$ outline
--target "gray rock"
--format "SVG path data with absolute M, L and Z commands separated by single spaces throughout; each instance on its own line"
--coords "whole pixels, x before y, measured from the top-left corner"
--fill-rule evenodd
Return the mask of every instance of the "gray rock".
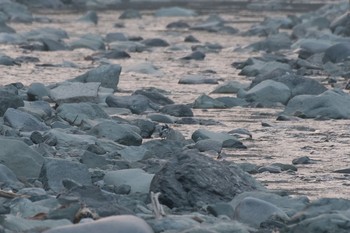
M 105 218 L 100 219 L 100 220 L 87 223 L 77 224 L 69 226 L 56 228 L 44 232 L 47 233 L 85 233 L 83 232 L 97 233 L 101 232 L 108 233 L 115 233 L 117 228 L 119 233 L 129 233 L 133 232 L 142 233 L 153 233 L 153 231 L 147 223 L 142 219 L 138 217 L 130 215 L 123 215 L 119 216 L 113 216 Z
M 241 203 L 243 199 L 248 198 L 252 198 L 265 201 L 272 204 L 280 209 L 290 217 L 294 215 L 298 212 L 303 210 L 309 203 L 309 199 L 305 196 L 301 196 L 293 198 L 293 197 L 286 196 L 282 196 L 269 192 L 259 192 L 254 191 L 252 192 L 245 192 L 238 195 L 233 199 L 230 203 L 234 209 Z
M 226 108 L 227 106 L 223 103 L 215 99 L 214 99 L 207 95 L 203 94 L 204 95 L 199 96 L 195 101 L 193 105 L 193 108 L 209 109 L 212 108 Z
M 137 127 L 126 124 L 119 124 L 115 122 L 111 121 L 107 121 L 100 123 L 95 126 L 90 130 L 89 129 L 89 134 L 94 135 L 95 135 L 99 138 L 106 138 L 115 142 L 125 145 L 132 145 L 136 146 L 141 145 L 142 141 L 142 137 L 139 135 L 140 131 Z
M 23 188 L 24 185 L 18 180 L 14 172 L 5 165 L 4 164 L 0 164 L 0 183 L 5 186 L 3 187 L 8 187 L 12 189 L 18 189 Z
M 200 43 L 200 42 L 197 38 L 192 35 L 189 35 L 185 37 L 184 42 L 193 43 Z
M 25 37 L 31 40 L 40 39 L 44 38 L 49 39 L 56 41 L 60 41 L 61 39 L 65 39 L 69 38 L 67 32 L 62 29 L 50 27 L 46 27 L 42 28 L 36 28 L 30 31 L 23 34 L 24 36 Z
M 101 156 L 91 152 L 87 151 L 81 156 L 80 161 L 81 163 L 85 165 L 89 168 L 95 168 L 106 169 L 109 164 L 111 164 L 107 159 L 105 156 Z
M 147 117 L 148 118 L 153 121 L 155 122 L 168 124 L 172 124 L 176 122 L 177 120 L 177 118 L 173 116 L 165 114 L 153 113 L 152 114 L 148 114 Z
M 196 142 L 206 139 L 211 139 L 219 142 L 222 143 L 222 146 L 225 147 L 230 144 L 235 143 L 243 146 L 243 144 L 233 136 L 227 133 L 220 133 L 214 132 L 204 129 L 198 129 L 192 134 L 191 138 Z
M 292 97 L 305 94 L 316 95 L 320 94 L 327 90 L 327 88 L 317 81 L 311 78 L 304 77 L 292 74 L 286 74 L 282 75 L 277 75 L 276 77 L 272 77 L 271 80 L 278 82 L 280 82 L 288 86 L 291 91 L 291 97 Z M 251 87 L 253 87 L 264 80 L 270 79 L 269 75 L 268 74 L 265 76 L 263 75 L 259 77 L 259 76 L 254 79 L 251 85 Z
M 202 22 L 200 22 L 197 24 L 191 27 L 192 30 L 199 30 L 211 32 L 216 32 L 220 30 L 224 25 L 225 21 L 220 17 L 216 15 L 210 15 L 209 17 Z
M 277 51 L 279 50 L 286 49 L 290 49 L 292 42 L 288 35 L 285 33 L 282 33 L 278 34 L 269 36 L 264 40 L 254 43 L 248 46 L 248 48 L 250 48 L 254 50 L 255 51 L 263 50 L 269 52 Z
M 232 97 L 219 97 L 214 99 L 216 100 L 223 103 L 228 108 L 230 108 L 240 106 L 247 106 L 250 104 L 244 99 Z
M 281 173 L 282 171 L 282 169 L 280 167 L 271 165 L 265 165 L 267 166 L 263 166 L 258 169 L 258 172 L 261 173 L 265 172 L 274 173 Z
M 142 17 L 139 11 L 134 9 L 128 9 L 124 11 L 119 17 L 119 19 L 138 19 L 142 18 Z
M 146 119 L 136 119 L 132 121 L 131 120 L 131 125 L 132 124 L 138 127 L 140 130 L 141 131 L 140 134 L 142 137 L 143 138 L 150 138 L 153 133 L 155 129 L 156 123 Z
M 33 150 L 23 142 L 15 140 L 7 139 L 0 139 L 0 147 L 2 148 L 0 152 L 0 158 L 1 164 L 5 165 L 15 173 L 17 177 L 34 178 L 38 178 L 42 164 L 43 164 L 44 160 L 42 156 Z
M 334 33 L 335 31 L 336 33 L 341 35 L 348 36 L 350 35 L 350 31 L 349 31 L 348 27 L 350 24 L 350 17 L 349 12 L 345 12 L 345 13 L 337 17 L 331 22 L 330 27 Z
M 87 34 L 76 40 L 71 42 L 70 45 L 71 49 L 75 49 L 84 48 L 94 50 L 105 50 L 105 45 L 102 37 L 98 35 L 92 34 Z
M 4 54 L 0 54 L 0 65 L 9 66 L 20 65 L 20 64 L 16 62 L 16 60 Z
M 196 60 L 200 61 L 204 60 L 205 56 L 206 56 L 205 53 L 204 53 L 200 51 L 195 51 L 191 53 L 192 54 L 186 55 L 187 56 L 180 58 L 183 60 Z
M 77 126 L 81 125 L 83 121 L 89 119 L 91 120 L 103 118 L 104 119 L 108 119 L 109 117 L 108 115 L 99 105 L 91 103 L 64 103 L 66 104 L 61 104 L 56 110 L 57 115 L 66 121 L 73 125 L 77 125 Z
M 146 142 L 142 144 L 142 147 L 146 148 L 148 150 L 148 154 L 145 159 L 151 158 L 168 159 L 166 160 L 173 158 L 176 154 L 181 153 L 183 147 L 187 144 L 189 144 L 185 141 L 181 141 L 165 140 L 152 140 Z
M 109 43 L 116 41 L 127 41 L 128 39 L 128 38 L 124 33 L 118 32 L 113 32 L 111 33 L 107 33 L 105 37 L 105 41 Z
M 23 218 L 30 218 L 37 215 L 37 214 L 44 213 L 48 213 L 49 209 L 50 208 L 44 207 L 42 206 L 32 202 L 28 199 L 24 198 L 21 198 L 16 200 L 16 199 L 11 201 L 9 204 L 11 207 L 11 214 L 15 216 L 19 216 Z
M 167 216 L 163 218 L 155 220 L 148 221 L 148 222 L 154 231 L 156 233 L 166 232 L 168 231 L 181 232 L 184 230 L 200 226 L 198 222 L 191 218 L 187 216 L 180 216 L 170 215 L 172 216 Z
M 138 146 L 129 146 L 119 151 L 118 152 L 124 160 L 131 162 L 135 162 L 140 161 L 148 154 L 148 150 L 146 148 Z
M 312 160 L 307 156 L 303 156 L 292 160 L 292 162 L 294 165 L 301 164 L 308 164 L 312 163 Z
M 175 21 L 177 22 L 172 22 L 167 25 L 166 28 L 169 29 L 183 29 L 191 27 L 189 25 L 189 24 L 183 21 Z
M 214 224 L 210 224 L 206 229 L 210 231 L 221 233 L 237 232 L 238 233 L 248 233 L 253 232 L 256 230 L 252 228 L 247 226 L 247 225 L 240 223 L 236 221 L 224 221 Z
M 27 95 L 29 100 L 31 101 L 36 100 L 40 100 L 44 97 L 49 96 L 49 92 L 48 88 L 46 88 L 44 84 L 40 83 L 31 83 L 27 91 Z
M 244 66 L 244 67 L 239 74 L 251 77 L 254 77 L 258 75 L 262 75 L 270 73 L 275 70 L 280 69 L 278 70 L 282 70 L 286 73 L 287 72 L 292 72 L 291 66 L 288 64 L 275 61 L 272 61 L 266 62 L 256 59 L 249 59 L 248 64 Z
M 3 44 L 22 44 L 26 42 L 25 38 L 18 34 L 8 33 L 3 33 L 5 32 L 1 33 L 0 34 L 0 43 Z
M 240 222 L 241 222 L 256 228 L 260 227 L 260 224 L 273 216 L 276 216 L 283 220 L 287 220 L 290 218 L 283 211 L 276 206 L 266 201 L 251 197 L 246 197 L 236 206 L 235 210 L 235 214 L 234 218 Z
M 49 198 L 49 196 L 47 192 L 44 189 L 40 188 L 24 188 L 20 190 L 16 193 L 19 194 L 29 196 L 29 200 L 35 202 Z
M 187 75 L 181 78 L 180 79 L 178 83 L 181 84 L 218 84 L 218 79 L 219 78 L 210 76 L 204 75 Z
M 4 1 L 2 4 L 2 12 L 6 14 L 4 15 L 7 15 L 8 19 L 14 22 L 30 23 L 33 21 L 33 17 L 31 13 L 26 6 L 15 2 Z
M 10 215 L 4 215 L 0 220 L 0 225 L 9 230 L 13 232 L 22 232 L 35 231 L 38 229 L 48 229 L 60 226 L 63 226 L 72 224 L 69 220 L 65 219 L 57 220 L 33 220 L 22 218 L 18 216 Z
M 57 129 L 53 129 L 51 130 L 47 133 L 43 135 L 44 139 L 45 139 L 45 143 L 51 146 L 56 146 L 56 148 L 67 148 L 71 147 L 76 148 L 85 149 L 90 145 L 95 144 L 97 140 L 96 137 L 75 132 L 74 134 L 70 132 L 68 127 L 67 130 L 58 128 Z
M 106 98 L 106 104 L 110 107 L 126 108 L 131 110 L 131 112 L 135 114 L 139 114 L 148 111 L 153 111 L 159 108 L 157 105 L 150 101 L 150 99 L 143 95 L 122 96 L 117 96 L 111 95 Z
M 5 89 L 6 88 L 1 88 L 0 91 L 0 116 L 2 117 L 8 108 L 16 108 L 24 106 L 24 104 L 23 100 L 20 96 L 13 92 Z
M 150 39 L 146 39 L 140 42 L 143 44 L 149 47 L 166 47 L 170 45 L 168 42 L 163 39 L 159 38 L 154 38 Z
M 208 204 L 207 210 L 208 212 L 216 217 L 222 216 L 224 215 L 230 218 L 230 219 L 234 219 L 234 211 L 233 207 L 229 204 L 224 202 L 219 202 L 221 203 L 217 203 L 209 205 Z
M 91 83 L 97 82 L 101 83 L 101 86 L 107 88 L 111 88 L 115 91 L 117 90 L 117 86 L 119 82 L 119 78 L 121 71 L 121 66 L 116 64 L 112 64 L 110 65 L 103 65 L 89 71 L 81 75 L 80 75 L 73 79 L 69 80 L 71 82 L 77 82 L 88 83 L 93 82 Z
M 287 115 L 292 115 L 307 118 L 314 118 L 319 117 L 323 118 L 340 119 L 350 119 L 350 112 L 348 106 L 350 107 L 350 99 L 349 95 L 340 91 L 334 90 L 330 90 L 318 95 L 300 95 L 293 98 L 289 101 L 283 113 Z
M 5 22 L 0 22 L 0 33 L 16 33 L 15 29 L 12 29 L 14 28 L 8 26 Z
M 350 43 L 339 43 L 332 46 L 325 50 L 325 53 L 323 61 L 325 64 L 328 60 L 334 63 L 344 62 L 343 61 L 349 60 L 350 52 Z
M 39 119 L 43 119 L 45 120 L 49 118 L 53 115 L 53 110 L 49 103 L 45 101 L 36 101 L 28 102 L 26 101 L 24 107 L 20 107 L 17 109 L 27 113 L 28 113 L 38 118 Z
M 241 89 L 245 90 L 250 86 L 247 84 L 243 84 L 236 81 L 228 81 L 222 84 L 221 84 L 215 88 L 212 92 L 213 93 L 229 94 L 234 93 L 239 93 L 237 92 Z
M 205 139 L 197 141 L 194 147 L 198 149 L 201 152 L 208 151 L 212 150 L 218 153 L 220 153 L 222 149 L 222 142 L 212 139 Z
M 89 102 L 97 103 L 98 101 L 98 91 L 101 84 L 102 83 L 96 82 L 89 82 L 85 83 L 75 82 L 65 82 L 54 88 L 50 90 L 50 98 L 59 105 L 65 103 Z
M 116 41 L 118 42 L 113 42 L 109 44 L 109 49 L 112 50 L 118 50 L 132 52 L 142 52 L 147 50 L 147 46 L 141 43 L 133 41 Z
M 160 201 L 163 204 L 171 208 L 178 207 L 186 207 L 190 206 L 195 207 L 204 203 L 213 203 L 231 200 L 235 195 L 241 192 L 250 190 L 263 189 L 262 186 L 246 173 L 237 167 L 220 162 L 195 152 L 187 151 L 175 154 L 174 159 L 165 164 L 161 170 L 155 174 L 151 184 L 151 191 L 156 192 L 161 192 Z
M 154 103 L 161 105 L 175 104 L 174 103 L 174 101 L 173 101 L 169 98 L 165 96 L 161 93 L 165 91 L 154 88 L 150 87 L 152 88 L 145 88 L 140 90 L 136 90 L 133 94 L 134 95 L 144 95 Z
M 134 168 L 136 169 L 126 169 L 115 171 L 106 172 L 104 179 L 105 184 L 110 185 L 120 186 L 121 185 L 129 185 L 131 188 L 131 193 L 141 193 L 148 194 L 150 190 L 150 185 L 152 180 L 154 176 L 154 174 L 149 174 L 144 171 L 141 169 Z
M 179 7 L 171 7 L 167 8 L 162 8 L 156 11 L 155 14 L 156 17 L 190 17 L 197 16 L 197 13 L 194 11 L 190 9 L 187 9 Z
M 125 70 L 125 72 L 133 72 L 143 74 L 145 74 L 159 76 L 163 75 L 163 72 L 161 71 L 156 67 L 150 63 L 146 62 L 144 63 L 137 64 L 127 67 Z
M 238 93 L 238 97 L 246 99 L 248 102 L 252 102 L 261 103 L 265 105 L 272 105 L 276 103 L 287 104 L 291 96 L 291 91 L 288 86 L 282 83 L 271 80 L 266 80 L 251 88 L 249 91 L 245 92 Z
M 98 16 L 96 11 L 89 11 L 86 13 L 77 20 L 80 22 L 81 22 L 93 24 L 97 25 L 98 23 Z
M 66 179 L 70 179 L 75 181 L 83 185 L 91 185 L 91 179 L 90 174 L 87 167 L 83 164 L 62 159 L 47 158 L 44 163 L 39 178 L 43 184 L 46 190 L 51 190 L 57 193 L 62 192 L 64 188 L 62 181 Z
M 193 117 L 193 113 L 190 107 L 186 105 L 182 104 L 169 104 L 160 109 L 160 112 L 173 116 L 178 117 Z
M 9 126 L 15 129 L 17 129 L 21 131 L 34 131 L 36 130 L 41 131 L 45 131 L 50 129 L 48 126 L 37 118 L 30 114 L 16 109 L 10 108 L 8 108 L 5 113 L 4 116 L 4 123 Z

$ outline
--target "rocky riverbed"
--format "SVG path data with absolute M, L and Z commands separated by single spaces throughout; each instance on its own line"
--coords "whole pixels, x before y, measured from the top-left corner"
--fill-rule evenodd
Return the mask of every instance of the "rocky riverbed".
M 263 1 L 236 2 L 221 1 L 214 5 L 204 1 L 183 2 L 161 1 L 97 1 L 0 1 L 0 46 L 1 50 L 0 63 L 0 134 L 0 232 L 96 232 L 153 232 L 215 232 L 349 232 L 349 140 L 350 97 L 348 93 L 350 42 L 348 4 L 343 2 Z

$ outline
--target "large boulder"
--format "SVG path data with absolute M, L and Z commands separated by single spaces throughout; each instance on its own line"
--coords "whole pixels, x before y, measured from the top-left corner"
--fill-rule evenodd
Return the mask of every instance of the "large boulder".
M 10 108 L 16 108 L 24 106 L 24 103 L 22 98 L 18 95 L 12 91 L 6 90 L 5 88 L 1 88 L 3 89 L 0 89 L 0 116 L 3 116 L 7 109 Z
M 62 227 L 55 228 L 44 232 L 47 233 L 83 233 L 87 232 L 92 233 L 98 233 L 102 232 L 107 233 L 116 233 L 114 232 L 123 233 L 153 233 L 153 231 L 147 223 L 142 219 L 138 217 L 130 215 L 121 215 L 119 216 L 113 216 L 100 219 L 101 220 L 86 223 L 66 226 Z
M 43 131 L 51 129 L 42 122 L 32 115 L 28 113 L 16 109 L 10 108 L 5 112 L 4 117 L 4 123 L 15 129 L 17 129 L 21 131 L 36 131 L 34 130 Z
M 95 135 L 99 138 L 106 138 L 121 144 L 126 145 L 131 145 L 136 146 L 141 145 L 142 141 L 142 137 L 139 135 L 140 131 L 138 127 L 126 124 L 118 124 L 117 122 L 111 121 L 105 121 L 103 122 L 98 124 L 92 128 L 89 132 L 89 134 L 94 135 Z
M 38 178 L 44 159 L 41 155 L 33 150 L 23 142 L 17 140 L 5 139 L 0 139 L 0 148 L 2 148 L 0 151 L 0 158 L 1 164 L 3 164 L 13 171 L 17 177 L 32 178 Z
M 62 181 L 66 179 L 74 180 L 76 182 L 82 185 L 91 185 L 91 179 L 90 174 L 87 167 L 83 164 L 62 159 L 57 159 L 49 158 L 51 159 L 46 159 L 42 167 L 41 172 L 39 177 L 43 184 L 46 190 L 51 190 L 58 193 L 64 190 L 64 187 Z
M 277 103 L 286 104 L 288 104 L 287 103 L 291 96 L 291 91 L 288 86 L 282 83 L 271 80 L 266 80 L 258 84 L 246 92 L 242 91 L 238 96 L 240 98 L 244 98 L 248 101 L 251 102 L 260 103 L 268 105 L 272 105 Z
M 136 168 L 134 169 L 126 169 L 115 171 L 111 171 L 106 173 L 104 177 L 104 180 L 105 184 L 110 185 L 120 186 L 121 185 L 127 185 L 131 187 L 131 193 L 142 193 L 146 194 L 149 193 L 150 189 L 150 184 L 154 176 L 153 174 L 149 174 L 144 171 L 141 169 Z
M 350 53 L 350 42 L 345 42 L 343 43 L 339 43 L 332 46 L 325 50 L 325 53 L 323 61 L 325 63 L 328 61 L 335 63 L 342 62 L 349 59 Z
M 117 90 L 117 86 L 119 82 L 119 78 L 121 71 L 121 66 L 116 64 L 112 64 L 108 65 L 103 65 L 76 77 L 76 78 L 69 80 L 72 82 L 83 82 L 81 83 L 97 82 L 101 83 L 101 86 L 104 87 L 108 88 L 112 88 L 116 91 Z
M 71 124 L 76 125 L 80 125 L 84 120 L 89 119 L 93 120 L 94 119 L 104 118 L 106 119 L 110 117 L 108 115 L 99 105 L 91 103 L 67 103 L 60 105 L 57 109 L 57 115 Z
M 155 174 L 151 184 L 151 191 L 161 193 L 160 200 L 161 203 L 171 208 L 178 207 L 198 207 L 206 203 L 208 204 L 223 201 L 230 201 L 237 194 L 247 191 L 263 189 L 263 187 L 248 174 L 244 172 L 239 168 L 231 164 L 214 160 L 197 152 L 191 151 L 185 151 L 175 154 L 174 159 L 165 164 L 163 168 L 159 172 Z
M 350 96 L 347 94 L 339 90 L 329 90 L 319 95 L 300 95 L 293 98 L 289 101 L 283 113 L 287 115 L 293 115 L 302 117 L 307 118 L 320 118 L 343 119 L 350 119 Z
M 92 102 L 96 103 L 99 101 L 98 96 L 98 91 L 101 84 L 102 83 L 96 82 L 81 83 L 75 82 L 65 82 L 50 90 L 50 98 L 59 105 L 63 103 L 67 103 L 88 102 Z

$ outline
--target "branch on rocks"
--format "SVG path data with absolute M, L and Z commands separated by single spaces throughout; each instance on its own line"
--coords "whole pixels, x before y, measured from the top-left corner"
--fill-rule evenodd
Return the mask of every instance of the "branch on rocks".
M 24 198 L 28 198 L 30 196 L 24 195 L 22 195 L 7 191 L 1 190 L 0 191 L 0 197 L 6 198 L 10 199 L 18 197 Z
M 154 214 L 156 219 L 160 219 L 166 215 L 162 206 L 159 202 L 159 196 L 162 194 L 159 192 L 157 193 L 151 192 L 151 200 Z

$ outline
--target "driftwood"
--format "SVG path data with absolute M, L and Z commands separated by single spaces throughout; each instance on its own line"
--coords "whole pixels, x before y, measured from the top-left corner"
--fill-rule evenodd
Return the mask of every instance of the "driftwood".
M 159 192 L 157 193 L 151 192 L 151 201 L 153 209 L 154 214 L 156 219 L 160 219 L 164 216 L 166 215 L 162 206 L 159 202 L 159 196 L 162 194 Z
M 1 190 L 0 191 L 0 197 L 11 199 L 19 197 L 26 198 L 27 198 L 30 196 L 18 194 L 12 192 Z

